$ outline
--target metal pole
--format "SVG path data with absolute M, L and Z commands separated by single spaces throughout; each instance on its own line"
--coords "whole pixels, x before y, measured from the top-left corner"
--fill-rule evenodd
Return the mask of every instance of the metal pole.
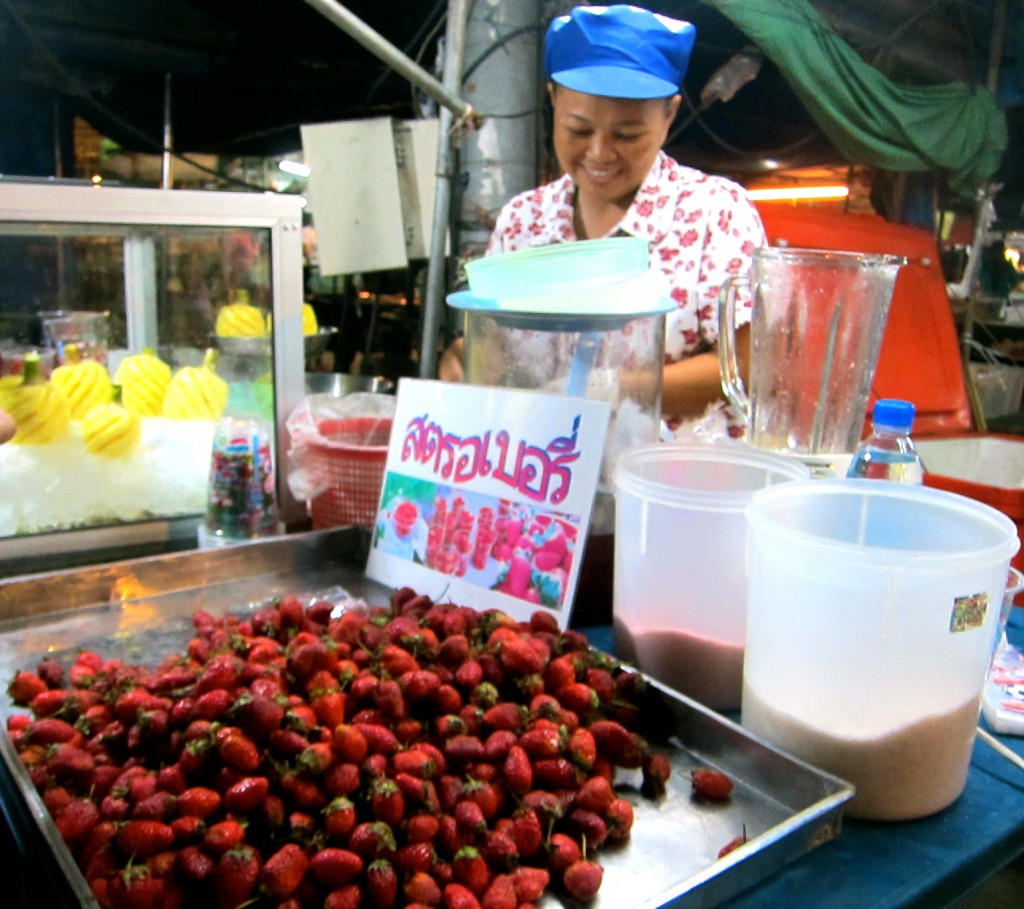
M 447 80 L 442 84 L 372 28 L 334 0 L 304 0 L 310 5 L 444 108 L 448 109 L 462 119 L 470 119 L 473 115 L 473 107 L 458 96 L 459 83 L 451 84 Z M 449 3 L 448 33 L 452 34 L 452 11 L 454 6 L 461 4 Z
M 166 73 L 164 83 L 163 128 L 161 178 L 161 188 L 166 189 L 172 188 L 173 182 L 171 173 L 172 159 L 173 134 L 171 120 L 171 92 L 172 80 L 171 73 Z
M 436 374 L 437 348 L 447 280 L 446 245 L 449 230 L 454 164 L 453 144 L 455 135 L 452 112 L 443 107 L 439 113 L 439 128 L 435 202 L 434 207 L 430 249 L 422 314 L 419 372 L 420 378 L 433 378 Z M 449 0 L 448 7 L 443 75 L 444 85 L 454 94 L 461 86 L 465 46 L 465 35 L 468 7 L 466 0 Z

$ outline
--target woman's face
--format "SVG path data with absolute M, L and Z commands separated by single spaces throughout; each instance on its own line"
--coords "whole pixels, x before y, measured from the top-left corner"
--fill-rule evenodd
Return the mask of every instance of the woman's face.
M 554 109 L 553 132 L 554 149 L 561 168 L 572 177 L 580 192 L 596 201 L 628 206 L 651 166 L 666 137 L 680 103 L 680 96 L 652 99 L 621 99 L 586 94 L 553 84 L 548 87 Z

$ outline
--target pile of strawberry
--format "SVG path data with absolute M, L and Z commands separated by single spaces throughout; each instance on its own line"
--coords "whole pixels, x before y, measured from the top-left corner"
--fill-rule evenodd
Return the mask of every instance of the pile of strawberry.
M 387 606 L 351 608 L 334 618 L 332 602 L 303 603 L 291 595 L 239 617 L 195 613 L 187 651 L 153 669 L 106 660 L 95 652 L 80 652 L 68 668 L 51 659 L 16 675 L 8 689 L 14 702 L 31 710 L 8 717 L 8 732 L 55 822 L 103 909 L 158 909 L 183 906 L 371 909 L 530 909 L 550 887 L 582 901 L 594 897 L 603 879 L 597 851 L 629 836 L 634 808 L 614 785 L 617 768 L 630 768 L 644 795 L 662 793 L 670 764 L 640 734 L 643 677 L 589 647 L 583 634 L 560 630 L 550 614 L 539 612 L 522 624 L 501 612 L 440 603 L 402 587 Z

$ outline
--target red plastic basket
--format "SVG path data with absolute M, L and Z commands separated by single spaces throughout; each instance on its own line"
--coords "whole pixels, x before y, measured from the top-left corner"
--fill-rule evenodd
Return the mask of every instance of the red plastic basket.
M 371 529 L 374 523 L 384 474 L 388 442 L 392 423 L 391 419 L 373 416 L 325 420 L 317 424 L 321 438 L 310 442 L 309 449 L 311 469 L 328 485 L 328 489 L 309 502 L 313 530 L 327 527 L 356 525 Z

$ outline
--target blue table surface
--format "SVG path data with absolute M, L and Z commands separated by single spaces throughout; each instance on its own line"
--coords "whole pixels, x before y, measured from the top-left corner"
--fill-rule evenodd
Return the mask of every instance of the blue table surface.
M 762 909 L 781 905 L 789 909 L 881 909 L 946 907 L 950 905 L 1024 851 L 1024 771 L 979 740 L 975 744 L 965 790 L 954 804 L 929 818 L 907 822 L 882 823 L 843 819 L 841 836 L 809 852 L 765 880 L 724 904 L 731 909 Z M 1024 650 L 1024 608 L 1014 608 L 1007 631 L 1009 642 Z M 594 646 L 611 651 L 612 637 L 610 628 L 584 629 Z M 1024 757 L 1024 738 L 999 735 L 999 741 Z

